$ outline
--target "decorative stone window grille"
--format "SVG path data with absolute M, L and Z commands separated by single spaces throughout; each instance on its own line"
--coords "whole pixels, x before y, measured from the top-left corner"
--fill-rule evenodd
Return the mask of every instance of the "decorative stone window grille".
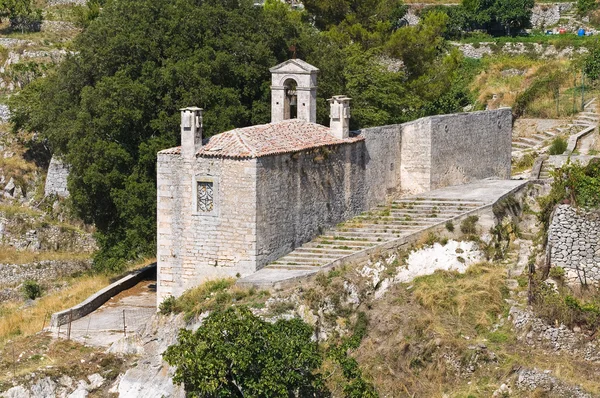
M 197 183 L 197 212 L 212 212 L 214 208 L 213 195 L 213 182 L 199 181 Z

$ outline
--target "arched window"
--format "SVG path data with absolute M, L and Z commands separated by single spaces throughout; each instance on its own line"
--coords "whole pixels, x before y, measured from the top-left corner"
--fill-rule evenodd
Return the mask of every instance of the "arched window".
M 297 110 L 297 82 L 293 79 L 289 78 L 284 83 L 285 90 L 284 109 L 284 120 L 297 118 L 298 113 Z

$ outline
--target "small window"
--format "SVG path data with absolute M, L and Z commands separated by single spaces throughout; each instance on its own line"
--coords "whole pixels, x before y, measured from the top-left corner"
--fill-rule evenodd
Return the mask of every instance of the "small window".
M 213 182 L 199 181 L 197 183 L 197 212 L 209 212 L 213 211 L 214 207 L 213 198 Z

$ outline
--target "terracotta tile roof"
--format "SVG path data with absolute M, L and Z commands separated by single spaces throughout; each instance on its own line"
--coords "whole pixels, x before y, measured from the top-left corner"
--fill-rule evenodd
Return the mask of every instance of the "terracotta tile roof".
M 364 140 L 363 136 L 356 136 L 345 139 L 338 139 L 331 135 L 329 127 L 296 119 L 285 121 L 236 129 L 213 136 L 203 141 L 203 146 L 196 154 L 201 157 L 246 158 L 255 158 L 278 154 L 288 153 L 325 146 L 345 144 Z M 179 154 L 182 150 L 178 147 L 159 152 L 165 154 Z

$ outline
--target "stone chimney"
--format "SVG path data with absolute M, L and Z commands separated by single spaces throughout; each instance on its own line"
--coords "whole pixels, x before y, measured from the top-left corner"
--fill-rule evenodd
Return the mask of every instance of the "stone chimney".
M 344 95 L 339 95 L 329 99 L 330 105 L 330 127 L 332 135 L 339 139 L 349 138 L 350 102 L 351 98 L 347 97 Z
M 189 107 L 181 109 L 181 154 L 186 159 L 194 159 L 196 152 L 202 147 L 202 109 L 195 107 Z

